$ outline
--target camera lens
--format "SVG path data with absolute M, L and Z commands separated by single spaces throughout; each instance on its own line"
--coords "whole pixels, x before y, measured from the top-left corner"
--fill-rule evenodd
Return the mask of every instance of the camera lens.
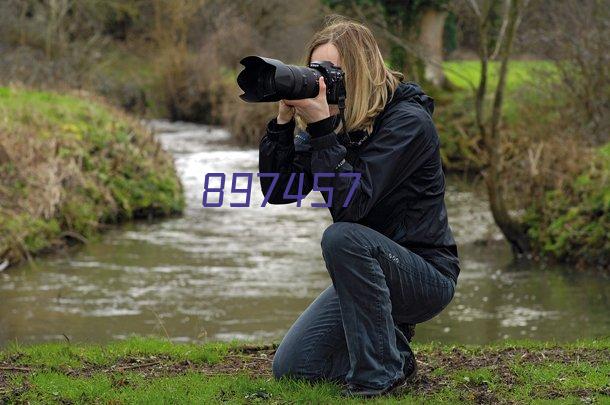
M 275 80 L 274 76 L 275 76 L 273 71 L 267 70 L 262 73 L 258 79 L 257 93 L 264 96 L 266 95 L 270 95 L 275 93 Z
M 278 101 L 282 99 L 302 99 L 316 97 L 319 91 L 318 79 L 322 74 L 320 70 L 324 71 L 327 77 L 327 96 L 335 95 L 329 98 L 329 103 L 336 103 L 336 91 L 337 84 L 336 75 L 331 69 L 337 69 L 329 62 L 313 63 L 308 67 L 287 65 L 278 60 L 256 56 L 249 56 L 239 61 L 246 68 L 238 75 L 237 82 L 244 93 L 239 97 L 249 102 L 267 102 Z

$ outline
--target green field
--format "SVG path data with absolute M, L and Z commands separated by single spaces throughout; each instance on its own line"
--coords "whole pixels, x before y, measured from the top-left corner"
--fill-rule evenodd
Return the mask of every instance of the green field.
M 511 126 L 517 126 L 524 109 L 533 110 L 541 109 L 539 104 L 549 102 L 542 90 L 547 87 L 549 83 L 557 79 L 556 67 L 549 61 L 537 60 L 539 61 L 509 61 L 505 91 L 503 111 L 503 119 Z M 449 100 L 449 115 L 453 118 L 454 112 L 469 113 L 474 121 L 474 107 L 475 91 L 479 84 L 481 71 L 480 62 L 476 60 L 466 61 L 448 61 L 443 63 L 444 71 L 447 78 L 457 89 L 449 94 L 440 94 L 441 98 Z M 486 117 L 490 112 L 494 92 L 497 85 L 500 62 L 489 62 L 489 67 L 486 98 Z
M 536 60 L 538 61 L 510 61 L 508 67 L 508 73 L 506 82 L 507 90 L 511 92 L 517 89 L 521 86 L 526 85 L 534 80 L 538 80 L 536 74 L 539 73 L 552 76 L 556 69 L 551 61 Z M 480 63 L 477 59 L 467 61 L 449 61 L 442 63 L 446 77 L 456 86 L 463 89 L 469 89 L 473 86 L 478 86 L 480 78 Z M 494 89 L 498 79 L 498 74 L 500 66 L 499 62 L 490 62 L 488 81 L 489 89 Z
M 159 339 L 134 337 L 103 346 L 60 343 L 25 346 L 11 344 L 0 353 L 0 402 L 59 403 L 334 403 L 345 400 L 340 396 L 341 386 L 327 382 L 314 384 L 291 379 L 275 380 L 271 374 L 271 364 L 276 344 L 263 345 L 239 343 L 175 344 Z M 398 394 L 378 399 L 372 403 L 531 403 L 610 403 L 610 338 L 559 345 L 535 342 L 506 342 L 483 347 L 467 346 L 444 346 L 436 344 L 415 344 L 414 349 L 419 362 L 419 377 L 408 389 Z

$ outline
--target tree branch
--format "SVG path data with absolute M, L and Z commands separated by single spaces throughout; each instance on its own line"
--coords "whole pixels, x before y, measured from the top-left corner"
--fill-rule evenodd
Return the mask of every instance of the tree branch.
M 479 8 L 477 3 L 476 0 L 469 0 L 468 4 L 469 3 L 471 8 L 475 14 L 480 19 L 482 18 L 482 14 L 480 9 Z
M 503 18 L 501 27 L 496 42 L 495 48 L 490 57 L 491 60 L 495 60 L 499 54 L 506 30 L 508 22 L 508 15 L 510 7 L 511 0 L 505 0 L 503 10 Z

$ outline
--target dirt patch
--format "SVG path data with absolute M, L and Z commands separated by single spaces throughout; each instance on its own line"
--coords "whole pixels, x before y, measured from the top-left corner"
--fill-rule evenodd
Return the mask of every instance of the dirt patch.
M 586 349 L 568 350 L 557 348 L 538 350 L 532 350 L 521 348 L 509 348 L 472 354 L 459 349 L 455 348 L 450 352 L 446 352 L 439 349 L 416 354 L 420 371 L 418 378 L 411 387 L 412 392 L 423 395 L 430 395 L 456 382 L 450 382 L 451 376 L 444 372 L 435 373 L 436 370 L 474 370 L 482 368 L 489 368 L 503 385 L 511 391 L 518 382 L 517 377 L 510 367 L 515 364 L 538 364 L 549 362 L 568 364 L 579 362 L 584 362 L 594 365 L 605 363 L 610 356 L 610 350 L 600 350 Z M 479 403 L 506 403 L 506 400 L 498 398 L 489 388 L 489 383 L 484 381 L 479 383 L 471 381 L 465 381 L 462 385 L 463 389 L 461 396 L 463 400 Z M 577 389 L 569 393 L 582 398 L 588 398 L 597 393 L 606 394 L 610 392 L 610 388 L 599 392 L 585 389 Z M 565 396 L 567 392 L 551 389 L 540 393 L 542 398 L 556 398 Z
M 226 355 L 221 362 L 215 364 L 201 363 L 196 363 L 189 360 L 176 361 L 167 356 L 129 357 L 119 359 L 116 363 L 109 366 L 102 366 L 88 363 L 84 367 L 67 370 L 64 374 L 75 377 L 89 377 L 95 373 L 101 372 L 114 374 L 129 371 L 138 373 L 147 378 L 176 375 L 191 371 L 195 371 L 207 375 L 215 375 L 245 373 L 252 377 L 271 377 L 271 365 L 275 349 L 271 348 L 267 349 L 263 348 L 257 349 L 251 348 L 246 350 L 233 351 Z

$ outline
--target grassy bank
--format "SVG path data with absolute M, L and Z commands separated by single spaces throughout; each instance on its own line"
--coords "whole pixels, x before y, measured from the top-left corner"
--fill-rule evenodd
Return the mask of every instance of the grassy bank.
M 547 61 L 512 61 L 509 66 L 502 123 L 505 156 L 503 176 L 512 180 L 506 181 L 510 205 L 523 213 L 521 219 L 531 243 L 532 253 L 536 256 L 572 264 L 579 269 L 608 271 L 610 263 L 610 144 L 589 145 L 586 137 L 573 127 L 567 126 L 566 117 L 570 109 L 562 97 L 566 95 L 550 84 L 560 79 L 555 65 Z M 435 118 L 441 140 L 444 167 L 450 170 L 477 170 L 481 167 L 480 148 L 481 139 L 475 126 L 473 90 L 480 80 L 480 63 L 476 61 L 444 62 L 446 76 L 458 89 L 449 94 L 443 91 L 436 95 L 438 107 Z M 496 87 L 499 63 L 490 63 L 489 93 Z
M 610 142 L 598 149 L 589 160 L 589 166 L 573 181 L 566 184 L 561 188 L 548 191 L 541 200 L 528 208 L 525 218 L 529 235 L 535 243 L 534 247 L 538 253 L 551 257 L 557 260 L 573 263 L 580 267 L 593 268 L 609 271 L 610 259 Z
M 164 152 L 151 133 L 143 128 L 138 122 L 99 99 L 85 94 L 63 94 L 35 91 L 19 88 L 0 88 L 0 263 L 15 263 L 26 257 L 63 245 L 71 241 L 83 241 L 95 235 L 103 225 L 140 217 L 161 216 L 180 212 L 184 204 L 182 190 L 170 155 Z
M 25 346 L 12 344 L 0 352 L 0 402 L 63 403 L 254 403 L 336 403 L 341 400 L 339 385 L 328 383 L 311 384 L 293 380 L 274 381 L 270 371 L 276 344 L 256 345 L 239 343 L 175 344 L 162 340 L 136 337 L 102 346 L 60 343 Z M 414 345 L 421 371 L 418 378 L 405 392 L 377 401 L 381 403 L 399 402 L 436 403 L 494 403 L 559 401 L 565 403 L 609 403 L 610 396 L 610 338 L 559 345 L 535 342 L 508 342 L 487 346 L 443 346 L 435 344 Z

